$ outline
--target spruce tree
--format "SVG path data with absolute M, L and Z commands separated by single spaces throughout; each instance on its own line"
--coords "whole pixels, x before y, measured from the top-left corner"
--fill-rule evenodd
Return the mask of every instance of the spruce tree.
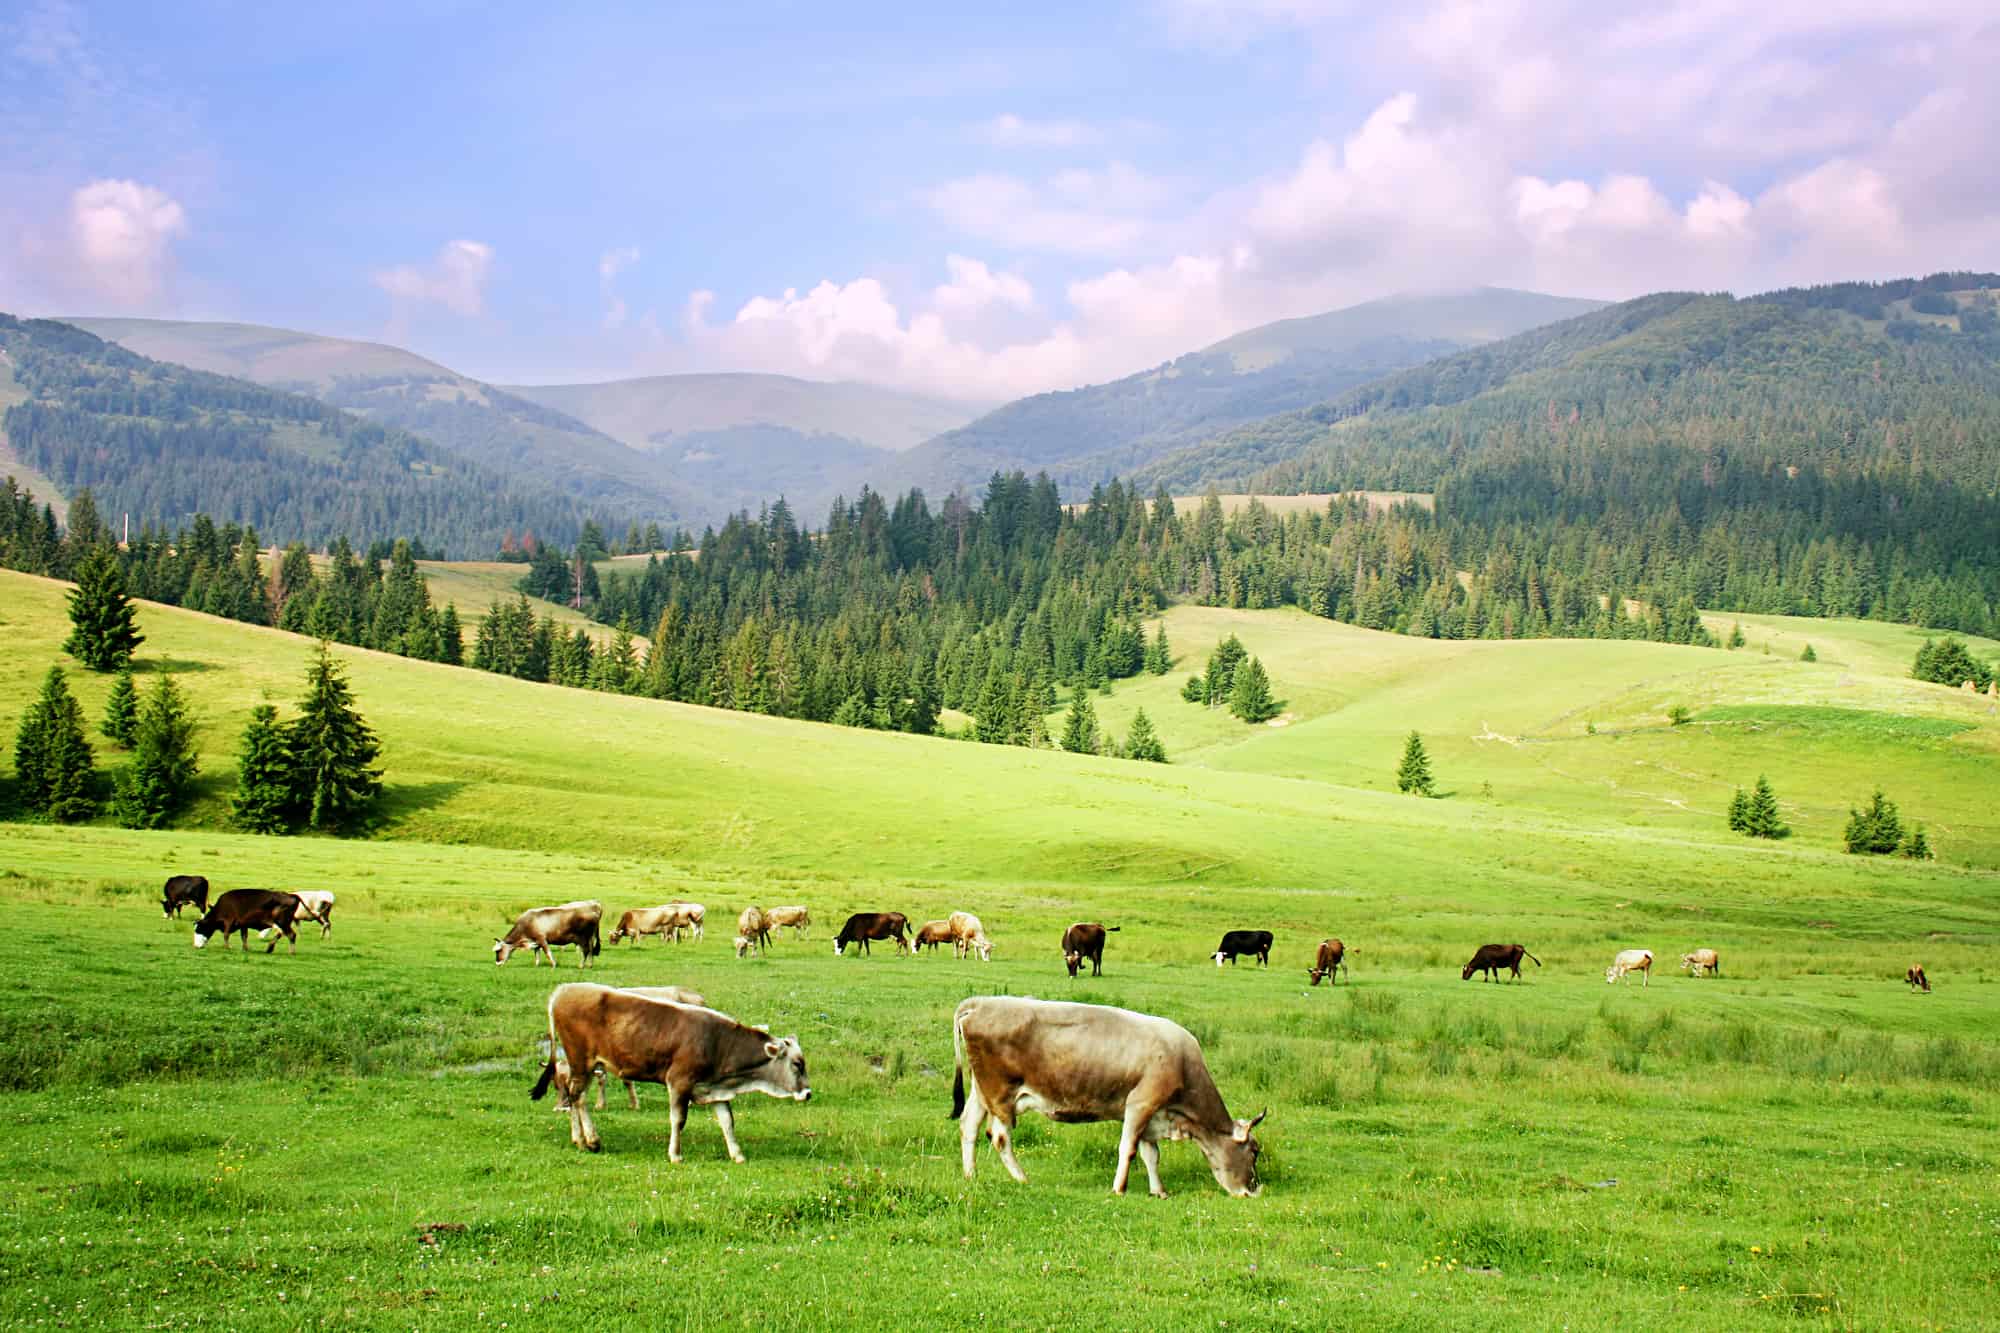
M 240 828 L 251 833 L 282 834 L 288 829 L 288 812 L 292 803 L 292 766 L 284 728 L 278 723 L 276 709 L 268 704 L 256 706 L 240 742 L 237 789 L 231 804 L 232 821 Z
M 1787 837 L 1790 831 L 1782 821 L 1774 792 L 1765 776 L 1760 774 L 1746 804 L 1742 831 L 1749 836 L 1776 839 Z
M 1167 763 L 1167 755 L 1161 742 L 1143 708 L 1136 711 L 1124 748 L 1125 757 L 1135 760 L 1159 763 Z
M 1897 808 L 1878 787 L 1874 793 L 1866 810 L 1850 810 L 1850 818 L 1842 835 L 1846 851 L 1853 854 L 1885 855 L 1896 851 L 1903 841 L 1903 830 Z
M 1413 730 L 1409 735 L 1396 779 L 1399 792 L 1429 797 L 1435 796 L 1434 782 L 1429 765 L 1427 753 L 1419 734 Z
M 1899 847 L 1899 854 L 1910 859 L 1930 859 L 1932 855 L 1926 835 L 1921 825 L 1911 827 Z
M 1148 645 L 1145 658 L 1145 668 L 1151 675 L 1164 675 L 1171 671 L 1172 659 L 1163 619 L 1158 626 L 1155 635 Z
M 1071 704 L 1066 717 L 1061 743 L 1063 749 L 1073 753 L 1096 753 L 1098 740 L 1095 715 L 1086 690 L 1080 686 L 1072 690 Z
M 1183 700 L 1190 702 L 1205 704 L 1209 701 L 1206 679 L 1202 676 L 1189 676 L 1184 684 L 1180 693 Z
M 1732 832 L 1748 833 L 1750 800 L 1746 793 L 1739 786 L 1735 791 L 1728 808 L 1728 827 Z
M 1817 656 L 1814 649 L 1809 642 L 1804 648 L 1799 659 L 1803 662 L 1813 662 L 1817 661 Z
M 1270 681 L 1259 659 L 1252 657 L 1233 672 L 1230 699 L 1230 709 L 1240 720 L 1255 725 L 1278 715 L 1279 708 L 1271 693 Z
M 1234 671 L 1248 654 L 1234 634 L 1217 645 L 1209 660 L 1205 673 L 1206 701 L 1210 707 L 1220 707 L 1230 703 Z
M 107 699 L 104 718 L 100 728 L 102 734 L 128 749 L 133 746 L 138 724 L 139 704 L 133 676 L 129 668 L 120 672 Z
M 95 671 L 109 672 L 126 666 L 145 637 L 136 631 L 136 609 L 126 595 L 123 572 L 115 551 L 107 545 L 93 546 L 76 572 L 77 586 L 68 593 L 69 615 L 74 628 L 63 649 Z
M 446 606 L 439 619 L 438 634 L 438 661 L 453 666 L 463 665 L 464 659 L 463 633 L 454 602 Z
M 36 701 L 23 716 L 16 736 L 15 765 L 23 805 L 31 812 L 61 822 L 75 822 L 94 815 L 92 756 L 85 734 L 81 707 L 69 690 L 61 667 L 51 667 Z
M 167 674 L 157 676 L 140 709 L 132 759 L 118 774 L 114 811 L 121 823 L 130 828 L 162 828 L 188 801 L 198 767 L 194 743 L 196 723 L 185 697 Z
M 346 828 L 366 813 L 381 791 L 381 771 L 371 766 L 380 754 L 379 741 L 356 709 L 342 666 L 331 656 L 329 643 L 322 640 L 307 670 L 307 692 L 300 704 L 300 716 L 287 725 L 284 736 L 292 759 L 292 810 L 314 831 Z
M 1727 641 L 1727 647 L 1732 650 L 1743 647 L 1747 641 L 1742 629 L 1740 622 L 1735 622 Z

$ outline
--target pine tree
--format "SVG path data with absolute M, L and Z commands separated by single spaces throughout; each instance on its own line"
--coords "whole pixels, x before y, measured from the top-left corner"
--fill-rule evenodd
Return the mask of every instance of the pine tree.
M 1776 839 L 1788 836 L 1790 830 L 1782 821 L 1774 792 L 1765 776 L 1760 774 L 1746 803 L 1741 830 L 1749 836 Z
M 1434 782 L 1430 769 L 1427 753 L 1419 734 L 1413 730 L 1409 735 L 1396 779 L 1399 792 L 1429 797 L 1435 796 Z
M 1252 657 L 1233 672 L 1230 705 L 1231 712 L 1246 723 L 1259 724 L 1277 715 L 1279 708 L 1271 693 L 1270 681 L 1259 659 Z
M 124 576 L 115 551 L 108 546 L 96 546 L 92 548 L 76 572 L 77 586 L 68 593 L 69 614 L 74 628 L 63 649 L 95 671 L 108 672 L 126 666 L 145 637 L 136 631 L 135 608 L 125 593 Z
M 1799 659 L 1803 662 L 1817 662 L 1817 656 L 1814 649 L 1809 642 L 1804 648 Z
M 278 723 L 276 709 L 268 704 L 256 706 L 240 743 L 237 788 L 230 809 L 235 826 L 252 833 L 283 834 L 289 826 L 288 813 L 292 803 L 292 765 L 284 727 Z
M 1233 634 L 1217 646 L 1210 658 L 1205 673 L 1206 699 L 1209 707 L 1220 707 L 1230 702 L 1234 671 L 1247 654 L 1237 637 Z
M 133 676 L 129 668 L 120 672 L 107 699 L 104 718 L 100 728 L 102 734 L 128 749 L 133 745 L 138 723 L 139 704 Z
M 1070 707 L 1067 714 L 1061 743 L 1063 750 L 1074 753 L 1095 753 L 1098 747 L 1098 739 L 1095 715 L 1086 688 L 1073 688 Z
M 1155 635 L 1148 645 L 1145 658 L 1145 669 L 1152 675 L 1164 675 L 1170 672 L 1172 665 L 1172 658 L 1165 628 L 1164 619 L 1158 625 Z
M 1846 851 L 1855 854 L 1885 855 L 1896 851 L 1903 841 L 1903 830 L 1896 806 L 1877 788 L 1866 810 L 1850 810 L 1850 818 L 1842 836 Z
M 1201 676 L 1189 676 L 1184 684 L 1180 693 L 1183 700 L 1190 702 L 1204 704 L 1208 703 L 1208 692 L 1206 680 Z
M 1748 795 L 1739 787 L 1735 791 L 1728 808 L 1728 827 L 1732 832 L 1748 833 L 1750 803 Z
M 95 813 L 95 802 L 90 793 L 93 779 L 92 756 L 85 736 L 81 707 L 69 690 L 61 667 L 51 667 L 36 701 L 23 716 L 16 736 L 15 765 L 23 805 L 31 812 L 63 823 L 86 819 Z
M 118 774 L 114 811 L 122 824 L 131 828 L 161 828 L 187 803 L 199 765 L 193 743 L 196 721 L 184 696 L 169 675 L 157 676 L 140 709 L 132 759 Z
M 449 603 L 439 617 L 438 634 L 438 661 L 453 666 L 464 665 L 464 647 L 462 630 L 455 603 Z
M 1926 835 L 1921 825 L 1911 827 L 1899 847 L 1900 855 L 1910 859 L 1930 859 L 1932 854 Z
M 1747 641 L 1742 629 L 1740 622 L 1735 622 L 1727 641 L 1727 647 L 1732 650 L 1743 647 Z
M 365 814 L 381 791 L 381 770 L 372 767 L 380 752 L 379 741 L 355 708 L 342 666 L 331 656 L 329 644 L 323 639 L 307 671 L 307 693 L 300 705 L 300 715 L 285 727 L 285 740 L 292 759 L 292 810 L 313 831 L 346 827 Z
M 1161 742 L 1143 708 L 1136 711 L 1124 748 L 1125 757 L 1135 760 L 1159 763 L 1167 763 L 1167 755 Z

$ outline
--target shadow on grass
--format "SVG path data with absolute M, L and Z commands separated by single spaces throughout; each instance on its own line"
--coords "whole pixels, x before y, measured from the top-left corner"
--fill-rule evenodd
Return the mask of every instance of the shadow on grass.
M 443 780 L 434 782 L 385 785 L 370 828 L 377 832 L 392 828 L 427 810 L 443 804 L 468 786 L 467 782 L 459 780 Z
M 194 659 L 162 658 L 135 658 L 130 666 L 135 676 L 154 674 L 175 675 L 223 670 L 223 664 Z

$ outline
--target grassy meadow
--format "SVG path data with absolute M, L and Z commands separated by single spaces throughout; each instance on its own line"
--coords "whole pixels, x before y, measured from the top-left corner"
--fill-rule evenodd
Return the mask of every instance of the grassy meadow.
M 142 667 L 175 671 L 204 716 L 202 799 L 174 832 L 0 823 L 0 909 L 18 949 L 0 984 L 0 1323 L 11 1325 L 642 1327 L 897 1325 L 1069 1326 L 1107 1307 L 1123 1327 L 1373 1326 L 1974 1328 L 1991 1324 L 1999 1268 L 2000 834 L 1990 813 L 1998 724 L 1981 701 L 1909 681 L 1896 628 L 1744 617 L 1750 648 L 1730 653 L 1627 643 L 1429 644 L 1273 612 L 1171 611 L 1176 672 L 1097 699 L 1114 726 L 1143 703 L 1177 762 L 1166 768 L 870 733 L 571 691 L 343 649 L 360 705 L 384 738 L 389 795 L 374 839 L 252 838 L 223 827 L 234 742 L 252 704 L 297 695 L 306 640 L 146 605 Z M 685 1165 L 667 1165 L 664 1091 L 643 1087 L 637 1115 L 612 1090 L 601 1157 L 578 1154 L 548 1103 L 531 1103 L 550 984 L 582 974 L 491 963 L 490 941 L 521 908 L 589 895 L 617 910 L 682 896 L 709 904 L 705 941 L 608 947 L 592 980 L 694 985 L 719 1008 L 802 1039 L 814 1101 L 738 1103 L 745 1166 L 730 1165 L 709 1112 L 690 1116 Z M 983 1146 L 976 1181 L 958 1174 L 948 1015 L 962 996 L 998 992 L 1065 995 L 1165 1014 L 1194 1031 L 1233 1113 L 1269 1108 L 1262 1198 L 1224 1197 L 1190 1144 L 1162 1149 L 1168 1200 L 1108 1194 L 1118 1127 L 1021 1119 L 1022 1188 Z M 173 872 L 339 893 L 333 936 L 267 957 L 189 948 L 191 922 L 159 919 L 158 885 Z M 828 940 L 848 911 L 896 908 L 921 921 L 961 907 L 983 916 L 995 961 L 833 957 Z M 11 729 L 66 632 L 59 584 L 0 573 L 0 719 Z M 1217 636 L 1234 630 L 1267 662 L 1290 717 L 1248 729 L 1175 696 Z M 1877 780 L 1934 834 L 1938 862 L 1862 862 L 1838 853 L 1838 817 Z M 808 903 L 814 938 L 736 961 L 728 923 L 747 904 Z M 1767 771 L 1797 834 L 1755 846 L 1722 828 L 1721 801 Z M 1071 919 L 1116 923 L 1103 978 L 1067 979 L 1055 943 Z M 1542 960 L 1518 985 L 1460 981 L 1458 967 L 1484 941 L 1522 942 Z M 1389 780 L 1408 729 L 1424 731 L 1446 800 L 1397 797 Z M 1224 928 L 1275 930 L 1274 966 L 1217 969 L 1206 957 Z M 1314 941 L 1344 937 L 1353 969 L 1337 988 L 1305 985 Z M 1603 983 L 1612 952 L 1653 948 L 1658 988 Z M 1673 963 L 1699 945 L 1722 952 L 1722 976 L 1692 981 Z M 70 672 L 93 723 L 110 682 Z M 1780 637 L 1806 632 L 1822 661 L 1799 665 Z M 1918 960 L 1938 985 L 1919 997 L 1898 980 Z

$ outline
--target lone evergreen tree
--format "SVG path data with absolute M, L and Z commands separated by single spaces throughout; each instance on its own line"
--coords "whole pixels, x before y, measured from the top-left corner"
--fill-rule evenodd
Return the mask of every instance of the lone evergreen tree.
M 1147 647 L 1144 664 L 1147 671 L 1154 675 L 1165 675 L 1171 670 L 1172 660 L 1163 619 Z
M 1808 642 L 1805 646 L 1799 659 L 1803 662 L 1817 662 L 1817 655 L 1812 645 Z
M 307 672 L 307 693 L 300 705 L 300 716 L 287 725 L 285 739 L 292 759 L 292 807 L 310 829 L 327 830 L 345 827 L 364 814 L 381 791 L 380 770 L 372 767 L 380 752 L 379 742 L 356 709 L 341 665 L 331 656 L 329 644 L 322 639 Z
M 1066 717 L 1061 743 L 1063 749 L 1073 753 L 1095 753 L 1097 749 L 1097 732 L 1095 715 L 1086 688 L 1073 688 L 1071 704 Z
M 1134 760 L 1159 763 L 1167 762 L 1166 751 L 1144 710 L 1140 708 L 1136 712 L 1125 745 L 1125 757 Z
M 1434 782 L 1430 769 L 1426 750 L 1418 733 L 1413 730 L 1409 735 L 1396 779 L 1399 792 L 1429 797 L 1435 796 Z
M 1271 693 L 1270 681 L 1259 659 L 1252 657 L 1233 672 L 1230 702 L 1231 712 L 1245 722 L 1255 725 L 1278 715 L 1279 708 Z
M 137 730 L 139 709 L 137 694 L 132 674 L 129 668 L 120 672 L 107 699 L 104 717 L 100 729 L 103 734 L 125 748 L 132 748 Z
M 90 792 L 93 776 L 91 750 L 85 737 L 81 707 L 69 690 L 61 667 L 51 667 L 36 701 L 23 716 L 16 736 L 15 765 L 22 801 L 30 812 L 64 823 L 90 818 L 97 808 Z
M 238 783 L 231 807 L 232 821 L 247 832 L 273 834 L 284 833 L 288 827 L 288 812 L 292 803 L 292 766 L 283 726 L 279 724 L 275 707 L 267 704 L 256 706 L 243 735 L 239 752 Z
M 1727 647 L 1732 650 L 1743 647 L 1747 641 L 1742 629 L 1740 622 L 1735 622 L 1732 627 L 1727 643 Z
M 121 823 L 130 828 L 163 828 L 190 796 L 198 765 L 194 744 L 195 720 L 185 698 L 169 675 L 158 675 L 140 710 L 131 762 L 118 773 L 114 811 Z
M 438 661 L 453 666 L 464 665 L 464 647 L 462 630 L 455 603 L 449 603 L 439 617 L 438 632 Z
M 1850 810 L 1850 818 L 1844 830 L 1843 839 L 1846 851 L 1855 854 L 1885 855 L 1895 852 L 1903 841 L 1903 830 L 1896 806 L 1877 788 L 1866 810 Z
M 1750 800 L 1747 794 L 1739 787 L 1735 791 L 1730 802 L 1728 813 L 1728 826 L 1731 832 L 1748 833 Z
M 74 628 L 63 649 L 92 669 L 106 673 L 126 666 L 145 637 L 136 630 L 135 609 L 125 592 L 124 576 L 115 551 L 107 545 L 94 546 L 76 571 L 77 586 L 68 593 L 69 614 Z
M 1741 831 L 1749 836 L 1776 839 L 1787 837 L 1790 831 L 1781 819 L 1775 794 L 1766 777 L 1760 774 L 1746 803 Z

